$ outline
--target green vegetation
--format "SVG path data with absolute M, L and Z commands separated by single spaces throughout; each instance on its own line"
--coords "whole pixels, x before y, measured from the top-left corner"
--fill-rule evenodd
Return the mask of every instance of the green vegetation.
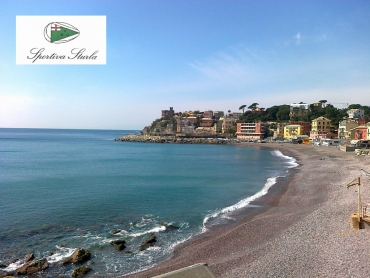
M 274 106 L 268 108 L 262 113 L 255 113 L 253 111 L 247 111 L 240 117 L 239 122 L 263 121 L 267 121 L 286 122 L 291 120 L 294 121 L 299 121 L 310 122 L 318 117 L 322 116 L 331 120 L 332 126 L 338 126 L 339 123 L 343 118 L 348 116 L 346 112 L 350 109 L 355 109 L 360 108 L 365 111 L 365 118 L 370 118 L 370 106 L 363 106 L 359 104 L 352 104 L 348 106 L 348 108 L 339 109 L 330 104 L 325 105 L 326 100 L 320 100 L 321 106 L 314 106 L 312 103 L 310 106 L 310 111 L 305 115 L 297 117 L 290 119 L 289 115 L 290 111 L 290 105 L 286 105 Z M 255 109 L 258 104 L 254 103 L 248 107 L 250 109 Z

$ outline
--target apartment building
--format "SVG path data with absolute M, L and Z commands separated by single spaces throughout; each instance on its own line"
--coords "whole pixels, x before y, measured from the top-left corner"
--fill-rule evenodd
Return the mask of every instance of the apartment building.
M 294 103 L 290 105 L 290 115 L 289 113 L 290 119 L 293 119 L 295 117 L 300 117 L 305 115 L 309 112 L 310 106 L 310 105 L 306 103 L 302 103 L 296 104 L 298 103 Z
M 296 139 L 302 135 L 306 135 L 303 132 L 303 127 L 300 125 L 286 125 L 284 128 L 284 139 L 290 140 L 292 139 Z
M 268 124 L 264 122 L 252 122 L 250 123 L 237 123 L 236 133 L 237 139 L 246 140 L 257 140 L 264 139 L 266 132 L 267 132 Z
M 362 109 L 349 109 L 347 112 L 349 118 L 352 119 L 364 118 L 364 110 Z
M 340 122 L 339 121 L 338 134 L 338 138 L 341 139 L 351 139 L 350 132 L 350 130 L 358 126 L 359 126 L 359 124 L 356 120 L 352 119 L 346 119 Z
M 315 139 L 327 138 L 331 138 L 331 139 L 336 137 L 336 135 L 332 134 L 330 130 L 330 126 L 331 122 L 330 120 L 324 117 L 319 117 L 313 120 L 312 120 L 310 136 L 310 138 Z

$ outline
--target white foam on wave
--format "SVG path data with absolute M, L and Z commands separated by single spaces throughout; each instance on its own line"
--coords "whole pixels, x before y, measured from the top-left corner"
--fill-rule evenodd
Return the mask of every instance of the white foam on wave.
M 288 156 L 282 154 L 281 151 L 277 150 L 273 150 L 272 152 L 271 150 L 272 155 L 280 157 L 286 160 L 286 162 L 288 166 L 286 167 L 290 168 L 293 168 L 299 166 L 299 165 L 296 160 L 295 158 Z
M 62 260 L 71 256 L 76 249 L 77 248 L 70 248 L 59 246 L 57 244 L 56 248 L 58 249 L 58 252 L 51 255 L 47 257 L 46 258 L 48 262 L 49 263 L 53 263 L 58 262 Z
M 8 265 L 7 267 L 2 269 L 2 270 L 6 272 L 10 272 L 14 271 L 19 268 L 23 266 L 25 263 L 25 261 L 23 260 L 19 260 L 15 262 Z
M 77 248 L 70 248 L 62 247 L 57 245 L 56 248 L 57 250 L 58 248 L 58 252 L 46 257 L 47 262 L 49 263 L 53 263 L 58 262 L 62 260 L 71 256 L 76 249 Z M 26 264 L 26 261 L 24 260 L 19 260 L 15 262 L 10 264 L 5 268 L 1 269 L 6 272 L 11 272 L 16 270 Z
M 257 199 L 266 194 L 267 194 L 268 191 L 276 182 L 277 177 L 271 177 L 273 178 L 268 178 L 264 186 L 260 191 L 253 195 L 244 199 L 233 205 L 228 207 L 226 207 L 213 213 L 206 216 L 203 221 L 203 225 L 202 232 L 203 232 L 207 231 L 206 224 L 210 219 L 222 216 L 224 217 L 228 217 L 230 216 L 226 215 L 237 210 L 243 208 L 247 207 L 250 203 L 251 202 Z
M 167 230 L 165 226 L 158 226 L 160 227 L 156 227 L 152 229 L 141 232 L 129 234 L 129 236 L 133 237 L 137 237 L 150 233 L 156 233 Z

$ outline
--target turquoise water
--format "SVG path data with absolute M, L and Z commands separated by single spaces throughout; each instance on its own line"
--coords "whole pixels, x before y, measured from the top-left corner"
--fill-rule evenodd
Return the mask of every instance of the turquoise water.
M 45 273 L 49 278 L 59 274 L 70 274 L 71 266 L 59 267 L 59 261 L 78 247 L 88 248 L 93 254 L 93 272 L 88 276 L 112 276 L 123 275 L 147 268 L 169 256 L 176 245 L 229 219 L 238 209 L 247 207 L 250 201 L 265 193 L 278 176 L 286 176 L 288 168 L 294 166 L 294 160 L 275 151 L 235 145 L 207 145 L 155 144 L 115 142 L 114 139 L 132 131 L 86 130 L 0 129 L 0 263 L 5 263 L 13 258 L 23 258 L 26 253 L 33 253 L 39 258 L 46 257 L 54 266 Z M 156 246 L 139 252 L 140 243 L 155 231 L 158 241 Z M 133 253 L 118 252 L 109 244 L 112 239 L 125 239 L 127 248 Z M 165 229 L 163 222 L 169 223 L 179 228 L 175 230 Z M 122 231 L 114 235 L 110 233 L 114 228 Z M 14 269 L 18 265 L 12 265 L 4 270 Z

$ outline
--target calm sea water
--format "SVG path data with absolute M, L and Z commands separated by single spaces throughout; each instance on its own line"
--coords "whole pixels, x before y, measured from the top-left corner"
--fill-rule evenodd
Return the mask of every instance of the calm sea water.
M 295 165 L 294 159 L 287 157 L 276 151 L 236 145 L 206 145 L 154 144 L 114 142 L 115 138 L 135 131 L 28 129 L 0 129 L 0 264 L 15 258 L 23 258 L 26 253 L 34 253 L 37 258 L 46 258 L 53 266 L 45 273 L 47 277 L 71 273 L 71 266 L 60 267 L 59 261 L 70 254 L 78 247 L 87 248 L 92 252 L 94 264 L 90 277 L 125 275 L 148 268 L 169 257 L 175 246 L 202 232 L 228 220 L 238 209 L 247 207 L 250 201 L 266 193 L 278 176 L 286 176 L 288 168 Z M 157 234 L 157 245 L 144 251 L 139 251 L 140 243 L 153 233 Z M 109 243 L 115 239 L 124 239 L 131 253 L 116 251 Z M 10 271 L 22 264 L 22 260 L 2 270 Z M 180 229 L 170 230 L 165 228 L 163 222 L 174 225 Z M 109 233 L 114 229 L 122 230 L 117 234 Z

